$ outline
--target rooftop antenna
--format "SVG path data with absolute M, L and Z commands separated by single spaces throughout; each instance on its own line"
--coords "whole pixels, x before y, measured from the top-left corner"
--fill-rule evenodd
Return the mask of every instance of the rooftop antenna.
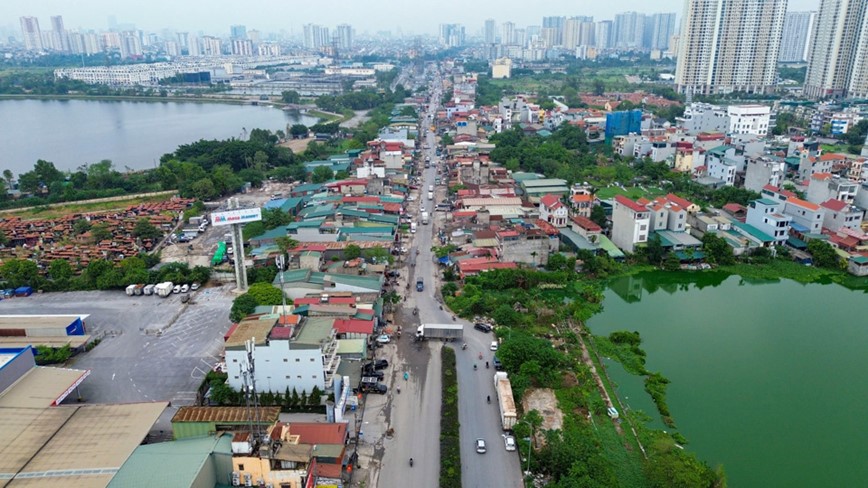
M 262 422 L 255 383 L 255 337 L 245 342 L 245 346 L 247 357 L 241 366 L 242 370 L 243 384 L 245 391 L 245 404 L 247 408 L 247 414 L 251 432 L 254 436 L 258 444 L 263 440 L 261 429 Z

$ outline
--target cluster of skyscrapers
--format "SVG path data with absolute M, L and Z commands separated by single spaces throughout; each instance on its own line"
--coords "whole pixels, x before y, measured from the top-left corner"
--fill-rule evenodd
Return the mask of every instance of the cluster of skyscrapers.
M 678 62 L 675 80 L 677 91 L 687 94 L 766 93 L 776 88 L 778 62 L 808 62 L 807 74 L 803 94 L 809 98 L 868 97 L 868 0 L 821 0 L 819 12 L 786 12 L 787 0 L 687 0 L 679 37 Z
M 335 50 L 349 50 L 353 48 L 354 38 L 353 29 L 351 25 L 343 24 L 337 26 L 332 36 L 330 36 L 328 27 L 315 24 L 305 24 L 303 27 L 303 37 L 304 47 L 311 49 L 328 51 Z
M 591 16 L 543 16 L 541 25 L 532 25 L 521 29 L 511 22 L 504 22 L 499 28 L 494 18 L 486 20 L 484 26 L 484 42 L 488 45 L 499 44 L 503 46 L 526 46 L 537 45 L 549 48 L 560 48 L 571 50 L 582 47 L 594 48 L 598 50 L 609 49 L 634 50 L 668 50 L 676 31 L 676 13 L 647 14 L 636 12 L 625 12 L 616 15 L 614 20 L 595 21 Z M 441 28 L 440 41 L 445 45 L 451 45 L 448 40 L 458 38 L 446 36 L 460 29 L 463 40 L 463 28 L 455 24 L 443 24 Z

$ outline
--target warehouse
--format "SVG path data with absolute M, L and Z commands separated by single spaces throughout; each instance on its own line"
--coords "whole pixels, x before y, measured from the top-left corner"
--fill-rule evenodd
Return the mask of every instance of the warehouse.
M 68 345 L 75 350 L 82 350 L 93 338 L 87 333 L 85 321 L 89 315 L 0 315 L 0 347 L 22 347 L 28 345 L 58 348 Z
M 247 407 L 213 407 L 181 406 L 171 421 L 174 438 L 179 440 L 204 436 L 212 436 L 219 432 L 232 432 L 238 430 L 249 430 L 252 425 L 257 424 L 264 429 L 276 423 L 280 413 L 280 407 L 259 407 L 255 416 Z

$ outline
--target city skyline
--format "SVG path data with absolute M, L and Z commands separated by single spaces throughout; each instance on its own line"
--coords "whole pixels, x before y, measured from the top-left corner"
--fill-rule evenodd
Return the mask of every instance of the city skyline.
M 283 31 L 301 36 L 303 25 L 311 23 L 332 26 L 340 24 L 352 24 L 359 33 L 385 31 L 437 35 L 440 24 L 463 24 L 469 37 L 481 33 L 486 19 L 494 19 L 498 25 L 508 21 L 523 25 L 541 25 L 543 17 L 593 16 L 595 20 L 613 20 L 617 14 L 630 11 L 648 14 L 664 12 L 676 12 L 680 18 L 684 5 L 683 0 L 662 0 L 651 5 L 640 0 L 621 0 L 605 5 L 597 4 L 579 5 L 569 0 L 555 0 L 529 14 L 526 2 L 514 0 L 467 3 L 454 0 L 416 5 L 412 9 L 396 10 L 392 1 L 376 0 L 361 3 L 349 0 L 336 0 L 326 13 L 317 5 L 309 7 L 254 0 L 247 2 L 243 11 L 231 8 L 221 9 L 218 1 L 191 0 L 182 4 L 168 0 L 151 0 L 146 10 L 133 5 L 127 6 L 106 0 L 83 0 L 72 8 L 68 2 L 60 0 L 44 0 L 37 4 L 24 0 L 5 0 L 0 8 L 0 28 L 19 30 L 19 18 L 25 16 L 37 17 L 48 26 L 50 16 L 63 16 L 66 29 L 108 29 L 110 16 L 120 24 L 135 24 L 137 29 L 155 31 L 164 29 L 203 32 L 218 35 L 228 33 L 231 25 L 242 24 L 248 28 L 269 32 Z M 788 11 L 818 10 L 820 0 L 789 0 Z M 388 11 L 389 15 L 371 15 L 372 11 Z M 207 11 L 207 19 L 201 13 Z

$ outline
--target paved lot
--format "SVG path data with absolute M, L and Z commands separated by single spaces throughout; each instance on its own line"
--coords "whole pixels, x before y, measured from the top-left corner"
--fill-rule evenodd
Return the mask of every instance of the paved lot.
M 223 336 L 230 326 L 228 314 L 233 296 L 226 287 L 201 289 L 191 295 L 191 303 L 183 305 L 178 294 L 164 299 L 154 296 L 127 297 L 123 291 L 102 291 L 35 294 L 27 298 L 0 301 L 0 314 L 90 314 L 86 321 L 88 332 L 97 337 L 106 334 L 101 343 L 91 351 L 78 355 L 68 363 L 68 367 L 91 370 L 91 376 L 78 388 L 83 402 L 92 403 L 121 403 L 151 401 L 170 401 L 174 407 L 193 404 L 197 389 L 208 370 L 217 362 L 222 351 Z M 169 431 L 169 421 L 176 408 L 169 408 L 154 430 Z M 67 402 L 77 401 L 74 395 Z

